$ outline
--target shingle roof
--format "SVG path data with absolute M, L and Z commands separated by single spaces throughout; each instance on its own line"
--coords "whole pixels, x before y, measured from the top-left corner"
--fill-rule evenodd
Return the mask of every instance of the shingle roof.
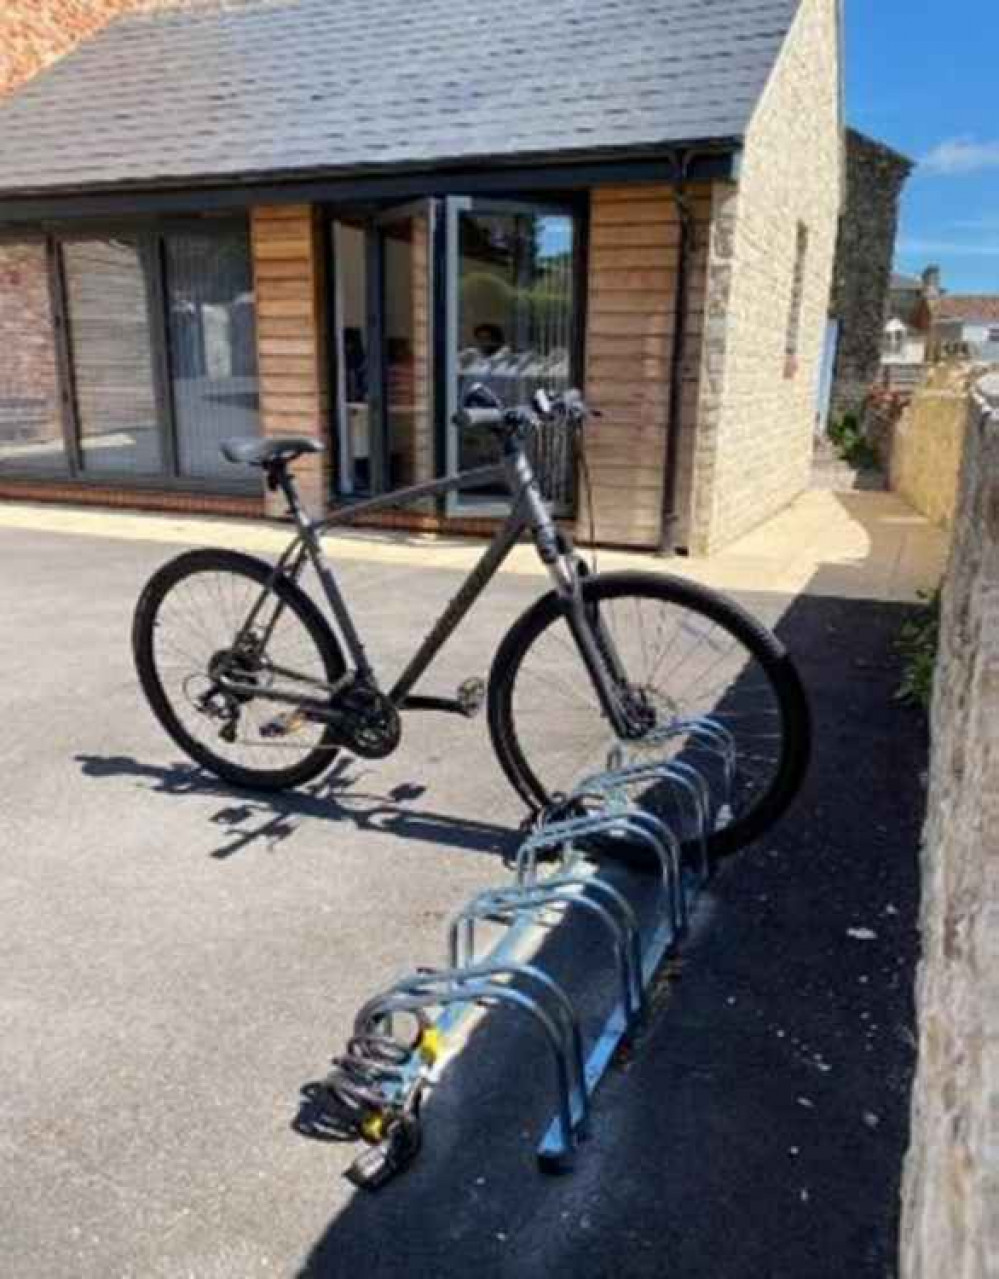
M 963 321 L 973 323 L 978 322 L 992 324 L 999 324 L 999 295 L 967 295 L 947 294 L 932 303 L 932 313 L 934 321 Z
M 795 0 L 443 0 L 258 0 L 250 3 L 121 18 L 0 105 L 0 193 L 87 189 L 125 182 L 147 186 L 412 165 L 570 153 L 628 152 L 673 143 L 739 138 L 743 134 L 801 1 Z

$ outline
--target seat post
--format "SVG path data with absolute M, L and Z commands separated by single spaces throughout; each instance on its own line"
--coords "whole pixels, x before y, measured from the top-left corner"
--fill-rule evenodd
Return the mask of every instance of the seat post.
M 302 530 L 311 528 L 311 520 L 301 504 L 295 480 L 283 458 L 267 466 L 266 471 L 268 487 L 273 491 L 280 490 L 287 501 L 289 513 Z

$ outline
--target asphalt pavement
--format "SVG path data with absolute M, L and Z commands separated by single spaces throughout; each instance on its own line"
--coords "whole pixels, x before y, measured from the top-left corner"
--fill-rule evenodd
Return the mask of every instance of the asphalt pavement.
M 607 1078 L 574 1173 L 546 1179 L 534 1169 L 533 1146 L 550 1107 L 546 1064 L 537 1045 L 508 1021 L 484 1026 L 442 1083 L 428 1108 L 424 1151 L 411 1171 L 376 1197 L 354 1193 L 341 1174 L 356 1152 L 352 1145 L 307 1140 L 293 1129 L 304 1087 L 323 1074 L 362 1000 L 404 970 L 443 959 L 443 922 L 474 891 L 500 882 L 522 811 L 494 764 L 483 719 L 410 717 L 400 751 L 384 762 L 342 760 L 322 783 L 274 801 L 234 792 L 196 772 L 177 754 L 140 699 L 130 659 L 130 614 L 144 579 L 177 548 L 137 541 L 0 528 L 0 670 L 3 674 L 0 813 L 0 1269 L 11 1277 L 420 1276 L 668 1276 L 672 1279 L 880 1279 L 894 1273 L 897 1196 L 913 1063 L 912 984 L 917 948 L 917 857 L 926 745 L 920 716 L 892 700 L 899 673 L 892 645 L 904 606 L 852 598 L 743 594 L 796 651 L 813 702 L 817 754 L 805 792 L 781 826 L 718 874 L 646 1036 Z M 396 670 L 462 578 L 428 564 L 347 563 L 344 588 L 366 625 L 376 662 Z M 449 694 L 464 677 L 484 674 L 500 635 L 543 584 L 515 574 L 496 581 L 444 654 L 426 691 Z

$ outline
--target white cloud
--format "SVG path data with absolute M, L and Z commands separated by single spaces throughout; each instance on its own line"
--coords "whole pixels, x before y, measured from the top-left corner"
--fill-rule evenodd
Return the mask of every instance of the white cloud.
M 999 167 L 999 141 L 981 142 L 971 137 L 958 137 L 946 140 L 935 147 L 921 160 L 920 167 L 923 172 L 952 176 L 974 173 Z

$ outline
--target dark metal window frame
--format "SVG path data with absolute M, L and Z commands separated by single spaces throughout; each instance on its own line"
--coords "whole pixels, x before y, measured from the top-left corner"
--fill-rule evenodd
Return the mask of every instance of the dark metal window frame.
M 485 196 L 456 189 L 443 196 L 416 190 L 376 204 L 347 203 L 324 206 L 324 242 L 329 284 L 326 313 L 330 338 L 328 346 L 331 386 L 337 386 L 334 275 L 336 270 L 333 225 L 340 217 L 364 217 L 366 237 L 367 305 L 375 308 L 375 315 L 367 320 L 370 335 L 382 334 L 383 263 L 379 229 L 387 222 L 425 205 L 430 223 L 431 315 L 431 364 L 429 382 L 432 404 L 434 464 L 437 475 L 446 475 L 452 462 L 449 427 L 456 387 L 456 351 L 451 350 L 452 317 L 457 317 L 456 279 L 449 267 L 457 268 L 457 224 L 458 202 L 480 209 L 562 214 L 573 218 L 573 306 L 570 366 L 572 380 L 580 386 L 585 371 L 589 233 L 591 189 L 497 191 Z M 381 351 L 372 351 L 369 363 L 369 411 L 374 428 L 371 438 L 374 495 L 384 496 L 376 481 L 387 476 L 384 431 L 381 425 Z M 343 460 L 340 456 L 337 397 L 331 394 L 330 438 L 333 443 L 330 501 L 338 507 L 348 507 L 358 499 L 342 494 Z M 486 518 L 507 513 L 507 505 L 451 512 L 445 494 L 434 495 L 434 513 Z
M 191 477 L 180 474 L 178 434 L 172 383 L 165 239 L 169 234 L 188 233 L 227 235 L 237 228 L 250 236 L 247 217 L 229 214 L 222 216 L 185 216 L 45 222 L 33 228 L 0 229 L 0 243 L 42 243 L 46 253 L 66 468 L 58 471 L 28 467 L 4 467 L 4 480 L 44 481 L 93 488 L 111 487 L 222 496 L 258 496 L 261 492 L 259 481 L 234 467 L 233 479 Z M 147 271 L 147 298 L 151 364 L 163 469 L 158 473 L 142 475 L 126 471 L 87 472 L 83 455 L 75 378 L 72 327 L 69 315 L 62 244 L 113 237 L 134 240 Z

